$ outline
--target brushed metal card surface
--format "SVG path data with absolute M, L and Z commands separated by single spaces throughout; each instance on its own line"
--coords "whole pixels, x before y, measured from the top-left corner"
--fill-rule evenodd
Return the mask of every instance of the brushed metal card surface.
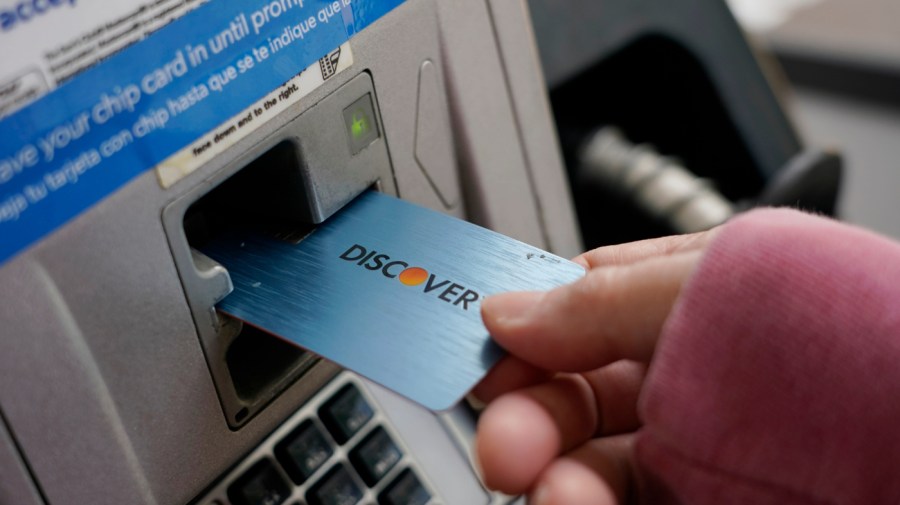
M 260 235 L 235 235 L 220 238 L 202 250 L 229 270 L 235 290 L 220 303 L 217 309 L 346 367 L 433 410 L 448 409 L 461 399 L 503 355 L 502 350 L 492 342 L 480 318 L 480 302 L 486 295 L 515 290 L 544 290 L 575 281 L 585 274 L 581 266 L 528 245 L 464 221 L 370 190 L 338 212 L 297 245 Z

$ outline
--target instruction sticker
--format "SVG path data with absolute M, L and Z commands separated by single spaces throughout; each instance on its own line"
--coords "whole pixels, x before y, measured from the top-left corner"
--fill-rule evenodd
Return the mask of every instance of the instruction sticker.
M 242 111 L 158 165 L 156 171 L 160 183 L 164 188 L 168 188 L 263 125 L 268 120 L 297 102 L 335 75 L 351 66 L 353 62 L 350 43 L 344 43 L 338 48 L 324 56 L 278 88 L 258 100 Z
M 108 195 L 138 175 L 162 163 L 157 175 L 165 188 L 262 123 L 253 118 L 276 96 L 269 109 L 283 109 L 319 84 L 311 69 L 317 69 L 322 82 L 353 62 L 346 41 L 398 5 L 403 0 L 212 0 L 208 2 L 159 0 L 147 4 L 74 0 L 52 3 L 53 9 L 19 8 L 17 3 L 0 0 L 0 46 L 9 48 L 33 41 L 45 48 L 41 61 L 21 62 L 14 55 L 0 63 L 0 104 L 9 114 L 0 120 L 0 265 Z M 214 142 L 203 149 L 211 134 Z

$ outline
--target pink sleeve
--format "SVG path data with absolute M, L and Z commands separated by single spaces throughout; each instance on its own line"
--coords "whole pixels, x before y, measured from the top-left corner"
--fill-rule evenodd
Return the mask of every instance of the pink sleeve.
M 749 213 L 727 224 L 714 241 L 679 300 L 663 331 L 639 407 L 645 425 L 638 438 L 637 459 L 648 488 L 645 503 L 702 505 L 709 504 L 900 504 L 900 246 L 874 234 L 821 218 L 784 210 L 763 210 Z

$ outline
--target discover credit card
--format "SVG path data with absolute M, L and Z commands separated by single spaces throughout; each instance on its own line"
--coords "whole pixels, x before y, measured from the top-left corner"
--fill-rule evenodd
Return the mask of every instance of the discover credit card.
M 480 301 L 487 296 L 505 291 L 546 290 L 575 281 L 586 273 L 579 265 L 482 227 L 373 191 L 367 191 L 295 244 L 264 235 L 238 234 L 223 236 L 203 248 L 203 252 L 228 269 L 235 289 L 216 307 L 222 312 L 311 351 L 415 401 L 432 410 L 446 410 L 458 402 L 504 354 L 490 338 L 480 316 Z

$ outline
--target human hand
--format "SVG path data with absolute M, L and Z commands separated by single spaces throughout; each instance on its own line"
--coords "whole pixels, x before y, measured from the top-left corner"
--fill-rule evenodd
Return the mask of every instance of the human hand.
M 546 292 L 507 293 L 487 298 L 482 305 L 482 317 L 494 340 L 510 352 L 473 391 L 475 398 L 489 404 L 478 423 L 476 451 L 486 486 L 513 495 L 527 493 L 535 505 L 605 505 L 629 503 L 638 493 L 633 461 L 634 432 L 641 426 L 636 407 L 643 381 L 661 330 L 681 290 L 716 230 L 696 234 L 670 237 L 596 249 L 574 259 L 589 271 L 581 281 Z

